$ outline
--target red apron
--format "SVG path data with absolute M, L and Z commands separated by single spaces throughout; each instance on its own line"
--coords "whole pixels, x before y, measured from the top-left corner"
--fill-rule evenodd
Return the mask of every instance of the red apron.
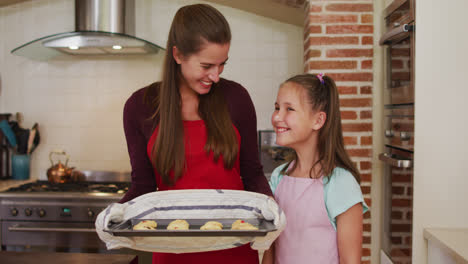
M 213 154 L 207 155 L 204 149 L 207 137 L 205 124 L 203 120 L 197 120 L 195 121 L 184 121 L 184 133 L 186 164 L 186 169 L 184 175 L 176 182 L 174 186 L 168 186 L 163 183 L 159 174 L 155 171 L 157 185 L 159 190 L 194 189 L 222 189 L 245 190 L 240 176 L 239 161 L 238 156 L 234 166 L 230 171 L 224 168 L 222 155 L 215 163 L 213 158 Z M 173 253 L 153 253 L 153 264 L 180 264 L 185 263 L 202 264 L 255 264 L 259 263 L 258 252 L 251 249 L 249 244 L 231 249 L 197 253 L 171 254 Z M 158 132 L 158 126 L 153 133 L 147 145 L 147 152 L 150 159 L 153 146 L 156 140 Z M 240 145 L 240 136 L 236 128 L 236 134 Z

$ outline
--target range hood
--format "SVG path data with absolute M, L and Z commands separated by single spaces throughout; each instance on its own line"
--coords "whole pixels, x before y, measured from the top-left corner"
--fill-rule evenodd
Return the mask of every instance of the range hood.
M 48 60 L 54 57 L 88 55 L 86 56 L 107 55 L 124 55 L 153 54 L 158 52 L 162 47 L 148 41 L 138 38 L 134 36 L 135 28 L 135 4 L 134 0 L 75 0 L 75 31 L 50 35 L 34 40 L 12 50 L 11 53 L 17 55 L 26 57 L 36 60 Z

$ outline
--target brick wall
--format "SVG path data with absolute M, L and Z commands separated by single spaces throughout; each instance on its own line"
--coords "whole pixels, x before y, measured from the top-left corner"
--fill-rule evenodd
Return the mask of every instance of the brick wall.
M 371 196 L 372 142 L 372 134 L 373 52 L 373 0 L 348 1 L 344 0 L 307 0 L 305 7 L 306 16 L 304 30 L 304 72 L 317 73 L 321 72 L 331 77 L 336 81 L 340 95 L 340 101 L 345 143 L 348 151 L 361 173 L 361 185 L 365 200 L 368 205 L 372 206 Z M 362 257 L 362 263 L 370 263 L 371 252 L 370 248 L 371 238 L 371 213 L 367 212 L 364 217 L 364 227 Z

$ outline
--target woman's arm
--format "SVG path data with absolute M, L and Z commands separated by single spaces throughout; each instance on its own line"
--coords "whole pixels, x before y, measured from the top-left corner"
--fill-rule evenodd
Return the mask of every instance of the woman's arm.
M 265 251 L 264 250 L 262 261 L 261 263 L 264 264 L 274 264 L 274 242 L 269 249 Z
M 127 101 L 124 107 L 123 120 L 124 129 L 131 166 L 132 169 L 131 174 L 132 178 L 131 187 L 125 195 L 119 202 L 122 203 L 126 202 L 145 193 L 156 191 L 156 180 L 154 174 L 152 165 L 148 157 L 147 152 L 148 137 L 151 133 L 150 129 L 151 125 L 147 123 L 150 112 L 148 107 L 143 102 L 144 88 L 134 93 Z
M 337 227 L 337 234 L 338 248 L 340 259 L 340 264 L 356 264 L 361 263 L 362 242 L 363 226 L 363 208 L 361 203 L 357 203 L 346 211 L 336 217 Z

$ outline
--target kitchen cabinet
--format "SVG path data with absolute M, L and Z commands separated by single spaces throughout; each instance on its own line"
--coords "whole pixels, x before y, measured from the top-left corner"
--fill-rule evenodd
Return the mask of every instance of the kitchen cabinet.
M 440 263 L 449 264 L 468 264 L 468 243 L 468 229 L 440 228 L 426 228 L 424 231 L 424 237 L 428 243 L 428 264 L 436 264 Z

